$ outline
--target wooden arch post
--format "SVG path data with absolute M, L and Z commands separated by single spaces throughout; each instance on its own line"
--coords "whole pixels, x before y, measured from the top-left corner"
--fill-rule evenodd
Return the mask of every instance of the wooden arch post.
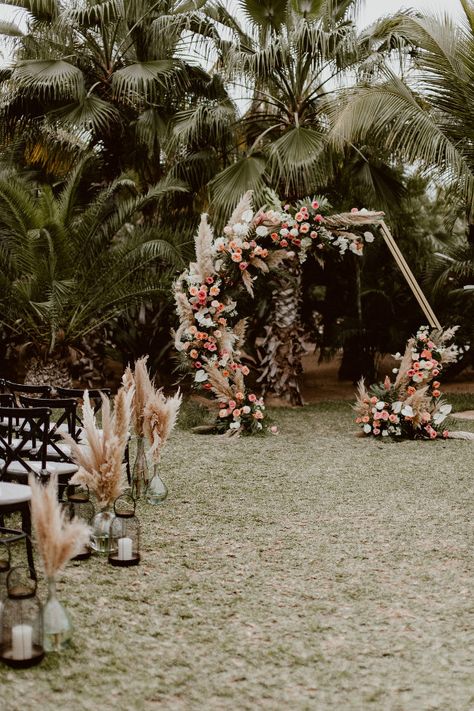
M 419 304 L 423 312 L 427 318 L 430 326 L 441 330 L 441 325 L 416 279 L 413 273 L 407 263 L 394 238 L 385 222 L 382 220 L 379 225 L 383 238 L 394 258 Z

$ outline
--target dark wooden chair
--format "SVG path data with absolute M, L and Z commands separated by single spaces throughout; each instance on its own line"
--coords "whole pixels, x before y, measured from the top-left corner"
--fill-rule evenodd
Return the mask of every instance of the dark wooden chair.
M 51 412 L 49 408 L 41 407 L 0 407 L 0 418 L 8 422 L 7 432 L 0 433 L 1 479 L 26 485 L 30 472 L 45 482 L 53 472 L 58 476 L 58 493 L 61 497 L 64 490 L 73 474 L 78 471 L 78 466 L 68 461 L 53 462 L 47 459 L 47 449 L 50 442 L 50 422 Z M 22 423 L 18 429 L 14 423 L 21 417 Z M 33 449 L 38 458 L 30 459 L 30 453 Z
M 54 421 L 50 421 L 49 430 L 48 441 L 46 453 L 46 459 L 56 461 L 71 462 L 69 446 L 62 442 L 60 433 L 65 432 L 69 434 L 75 439 L 77 408 L 77 403 L 75 399 L 71 398 L 41 398 L 40 403 L 42 407 L 48 408 L 55 417 Z M 19 395 L 19 402 L 21 407 L 30 408 L 38 407 L 38 399 L 21 395 Z M 39 456 L 39 449 L 30 450 L 29 456 Z

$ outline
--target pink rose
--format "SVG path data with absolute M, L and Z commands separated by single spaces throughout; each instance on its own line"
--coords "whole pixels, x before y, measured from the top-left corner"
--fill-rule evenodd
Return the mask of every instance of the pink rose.
M 259 420 L 263 419 L 264 415 L 263 414 L 260 410 L 258 410 L 254 413 L 253 417 L 258 420 Z
M 234 410 L 236 407 L 236 401 L 232 400 L 230 400 L 228 404 L 229 409 Z
M 251 372 L 247 366 L 243 366 L 241 369 L 242 374 L 246 376 L 247 375 Z
M 241 410 L 237 408 L 236 408 L 233 412 L 233 416 L 236 420 L 239 416 L 240 418 Z
M 239 265 L 239 267 L 241 271 L 245 271 L 248 267 L 248 263 L 246 262 L 241 262 Z
M 315 211 L 316 210 L 319 208 L 319 202 L 316 200 L 315 199 L 312 203 L 312 207 Z
M 256 402 L 257 398 L 255 394 L 251 393 L 248 397 L 249 402 Z

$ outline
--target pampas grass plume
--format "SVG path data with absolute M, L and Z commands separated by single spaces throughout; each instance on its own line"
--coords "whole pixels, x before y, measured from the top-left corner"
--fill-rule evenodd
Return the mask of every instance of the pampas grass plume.
M 47 485 L 43 485 L 37 481 L 34 475 L 29 475 L 29 484 L 31 491 L 31 514 L 36 543 L 43 565 L 46 576 L 53 577 L 64 567 L 69 560 L 79 554 L 89 542 L 91 530 L 84 522 L 76 518 L 70 520 L 58 500 L 57 476 L 52 475 Z

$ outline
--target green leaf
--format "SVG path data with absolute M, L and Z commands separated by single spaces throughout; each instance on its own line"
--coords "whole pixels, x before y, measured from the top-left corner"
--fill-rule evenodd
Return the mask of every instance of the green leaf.
M 115 96 L 134 96 L 144 94 L 147 96 L 155 94 L 160 90 L 166 89 L 169 85 L 171 79 L 176 73 L 176 63 L 171 60 L 156 60 L 154 61 L 134 63 L 115 72 L 112 78 L 112 85 Z
M 18 63 L 12 76 L 12 81 L 17 82 L 20 88 L 25 89 L 29 92 L 54 99 L 61 98 L 65 96 L 80 96 L 84 90 L 84 81 L 82 73 L 78 68 L 63 60 L 26 60 Z

